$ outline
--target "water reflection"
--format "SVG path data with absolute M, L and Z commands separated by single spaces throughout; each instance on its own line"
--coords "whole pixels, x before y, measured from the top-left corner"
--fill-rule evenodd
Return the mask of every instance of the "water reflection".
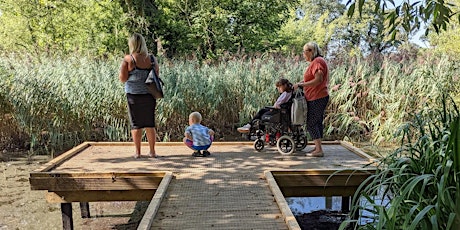
M 295 216 L 299 216 L 303 214 L 310 213 L 321 210 L 338 211 L 342 211 L 342 197 L 338 196 L 332 197 L 285 197 L 290 209 Z M 380 194 L 376 196 L 370 196 L 373 202 L 369 202 L 368 200 L 361 196 L 359 202 L 360 208 L 360 217 L 358 220 L 359 225 L 363 225 L 369 223 L 376 222 L 378 218 L 376 206 L 381 207 L 381 206 L 386 207 L 389 203 L 390 198 L 384 197 Z
M 310 213 L 314 211 L 323 210 L 330 210 L 337 211 L 341 210 L 342 197 L 336 196 L 332 197 L 289 197 L 285 198 L 291 210 L 294 215 L 298 215 L 306 213 Z

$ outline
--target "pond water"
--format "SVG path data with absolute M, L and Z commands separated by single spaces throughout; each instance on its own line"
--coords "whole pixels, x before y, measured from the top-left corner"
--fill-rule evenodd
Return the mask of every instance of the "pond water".
M 330 211 L 341 211 L 342 201 L 342 197 L 338 196 L 332 197 L 287 197 L 285 198 L 294 216 L 300 216 L 304 214 L 325 210 Z M 376 217 L 373 213 L 366 210 L 374 210 L 373 205 L 368 201 L 361 197 L 360 202 L 360 206 L 366 207 L 364 211 L 362 211 L 360 215 L 359 224 L 362 225 L 375 221 Z M 381 205 L 385 206 L 389 204 L 389 198 L 383 198 L 380 196 L 373 196 L 372 198 L 377 205 Z
M 293 214 L 296 215 L 307 213 L 310 213 L 314 211 L 323 210 L 330 210 L 337 211 L 341 210 L 341 205 L 342 197 L 289 197 L 285 198 Z

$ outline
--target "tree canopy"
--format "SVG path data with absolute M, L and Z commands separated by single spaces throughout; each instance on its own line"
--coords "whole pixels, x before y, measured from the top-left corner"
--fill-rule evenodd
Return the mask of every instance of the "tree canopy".
M 266 0 L 174 0 L 157 1 L 137 0 L 126 1 L 100 0 L 80 1 L 76 0 L 0 0 L 0 52 L 9 52 L 64 54 L 75 53 L 98 57 L 117 55 L 127 52 L 127 38 L 133 32 L 142 33 L 146 38 L 150 50 L 155 53 L 169 57 L 191 56 L 201 59 L 214 59 L 225 54 L 279 52 L 297 55 L 303 44 L 309 41 L 315 41 L 331 53 L 342 49 L 359 54 L 373 52 L 384 52 L 397 47 L 399 41 L 407 41 L 410 36 L 424 25 L 431 25 L 431 29 L 439 33 L 451 29 L 455 32 L 458 25 L 454 19 L 458 16 L 458 0 L 450 2 L 428 0 L 412 2 L 405 0 L 398 5 L 392 0 L 368 1 L 364 0 L 343 2 L 337 1 L 303 0 L 288 1 Z M 452 40 L 431 36 L 430 38 L 437 47 L 452 46 Z
M 446 31 L 440 31 L 440 33 L 433 33 L 428 35 L 428 40 L 433 47 L 436 47 L 436 52 L 446 54 L 450 54 L 454 56 L 459 56 L 460 52 L 460 23 L 454 20 L 448 25 Z M 460 0 L 453 0 L 454 5 L 453 8 L 454 10 L 459 11 Z
M 112 52 L 120 51 L 120 47 L 126 46 L 126 40 L 127 32 L 124 25 L 126 20 L 124 13 L 118 4 L 110 0 L 90 1 L 81 1 L 75 0 L 61 1 L 57 0 L 51 1 L 42 0 L 38 1 L 22 0 L 2 0 L 0 4 L 1 15 L 0 20 L 2 27 L 0 27 L 0 50 L 14 52 L 56 52 L 60 53 L 79 52 L 92 55 L 100 55 Z
M 417 0 L 403 0 L 399 1 L 389 0 L 378 0 L 372 2 L 374 6 L 374 12 L 385 16 L 388 27 L 385 33 L 391 35 L 391 39 L 395 39 L 400 27 L 408 33 L 412 33 L 419 30 L 426 25 L 430 25 L 426 28 L 427 34 L 433 29 L 437 34 L 442 30 L 447 30 L 449 24 L 453 21 L 460 22 L 460 14 L 458 7 L 451 1 L 425 0 L 421 1 Z M 349 6 L 348 15 L 352 16 L 356 9 L 361 16 L 365 5 L 370 0 L 348 0 L 347 5 Z

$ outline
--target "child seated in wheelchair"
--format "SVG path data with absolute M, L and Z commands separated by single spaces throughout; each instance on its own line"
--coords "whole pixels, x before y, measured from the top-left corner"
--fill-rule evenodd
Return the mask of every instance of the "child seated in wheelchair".
M 240 133 L 249 133 L 256 122 L 262 120 L 262 117 L 272 114 L 277 109 L 281 109 L 282 105 L 289 101 L 292 95 L 293 88 L 293 84 L 288 80 L 284 78 L 280 78 L 276 83 L 277 91 L 281 94 L 280 95 L 274 104 L 273 107 L 266 107 L 259 110 L 249 123 L 248 123 L 241 127 L 237 129 Z

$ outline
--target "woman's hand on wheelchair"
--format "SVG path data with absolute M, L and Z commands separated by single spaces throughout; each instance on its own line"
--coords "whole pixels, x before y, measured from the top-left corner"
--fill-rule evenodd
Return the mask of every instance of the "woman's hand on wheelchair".
M 300 88 L 301 89 L 303 89 L 303 86 L 301 86 L 301 83 L 303 83 L 303 82 L 299 82 L 293 85 L 294 92 L 295 91 Z

